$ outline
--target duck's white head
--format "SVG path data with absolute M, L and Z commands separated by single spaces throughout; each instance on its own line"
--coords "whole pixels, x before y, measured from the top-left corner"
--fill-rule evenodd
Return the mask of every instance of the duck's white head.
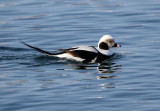
M 115 42 L 114 38 L 110 35 L 105 35 L 99 40 L 98 44 L 98 48 L 104 50 L 109 50 L 109 48 L 116 47 L 120 47 L 122 46 L 116 43 Z

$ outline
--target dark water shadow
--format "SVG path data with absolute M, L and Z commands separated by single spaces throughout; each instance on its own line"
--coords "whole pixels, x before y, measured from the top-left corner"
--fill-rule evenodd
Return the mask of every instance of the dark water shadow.
M 0 46 L 0 51 L 28 51 L 30 49 L 23 48 L 11 47 Z
M 20 60 L 27 59 L 31 59 L 31 56 L 33 59 L 33 56 L 37 55 L 35 54 L 31 54 L 27 52 L 31 50 L 24 48 L 11 47 L 1 46 L 0 47 L 0 60 L 10 61 L 11 60 Z

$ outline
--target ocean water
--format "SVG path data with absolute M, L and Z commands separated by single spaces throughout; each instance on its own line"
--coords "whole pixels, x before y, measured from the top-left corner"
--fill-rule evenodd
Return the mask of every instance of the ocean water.
M 160 0 L 81 0 L 79 1 L 71 0 L 2 0 L 0 2 L 0 111 L 62 111 L 66 110 L 71 111 L 128 111 L 159 111 L 160 107 L 160 47 Z M 96 46 L 100 38 L 106 34 L 110 34 L 115 38 L 116 42 L 122 45 L 122 47 L 112 49 L 116 54 L 114 57 L 105 61 L 101 64 L 83 64 L 78 62 L 46 56 L 27 47 L 20 43 L 19 40 L 22 40 L 34 46 L 50 51 L 61 48 L 68 48 L 79 45 L 91 45 Z

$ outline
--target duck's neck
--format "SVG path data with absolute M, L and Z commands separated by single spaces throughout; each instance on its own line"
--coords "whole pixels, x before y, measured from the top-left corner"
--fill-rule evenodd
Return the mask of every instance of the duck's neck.
M 113 54 L 112 50 L 108 49 L 109 50 L 100 49 L 98 46 L 97 50 L 101 53 L 105 55 L 112 56 L 110 55 L 114 55 Z

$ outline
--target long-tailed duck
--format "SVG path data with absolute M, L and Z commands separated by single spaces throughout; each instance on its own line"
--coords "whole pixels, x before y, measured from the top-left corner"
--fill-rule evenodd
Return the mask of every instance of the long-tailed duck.
M 112 36 L 108 35 L 104 35 L 99 41 L 98 43 L 98 47 L 97 48 L 93 46 L 79 46 L 71 48 L 65 49 L 58 49 L 56 50 L 61 52 L 55 53 L 49 52 L 41 49 L 37 47 L 32 46 L 22 41 L 20 42 L 23 44 L 37 51 L 45 54 L 51 56 L 55 56 L 61 58 L 65 58 L 74 60 L 79 61 L 84 63 L 88 63 L 101 62 L 106 59 L 110 58 L 110 57 L 115 54 L 110 50 L 110 48 L 115 47 L 120 47 L 122 46 L 116 43 L 115 42 Z

